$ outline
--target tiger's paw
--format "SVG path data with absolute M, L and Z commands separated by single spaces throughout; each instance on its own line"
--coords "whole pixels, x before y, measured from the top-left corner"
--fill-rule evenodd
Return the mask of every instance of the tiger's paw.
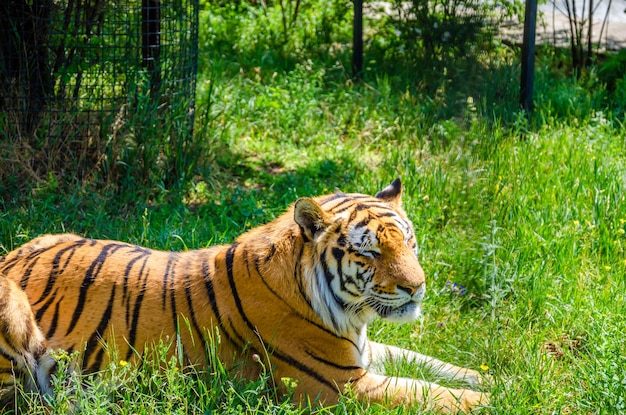
M 484 393 L 462 388 L 461 390 L 450 390 L 450 395 L 436 402 L 436 406 L 438 407 L 438 411 L 442 413 L 453 414 L 462 413 L 469 414 L 474 410 L 489 404 L 489 395 Z
M 462 380 L 468 384 L 471 388 L 476 388 L 480 386 L 490 386 L 492 383 L 492 377 L 487 373 L 482 373 L 478 371 L 470 369 L 466 369 L 465 373 L 463 375 Z
M 484 393 L 470 390 L 465 390 L 461 398 L 461 408 L 464 412 L 469 413 L 476 408 L 483 407 L 489 404 L 489 395 Z

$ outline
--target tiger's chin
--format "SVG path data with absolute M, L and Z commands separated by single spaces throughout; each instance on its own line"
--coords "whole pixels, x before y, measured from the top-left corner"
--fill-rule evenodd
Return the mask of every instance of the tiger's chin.
M 393 308 L 391 307 L 384 307 L 378 310 L 377 311 L 379 316 L 384 319 L 391 322 L 400 323 L 404 323 L 411 322 L 415 320 L 421 316 L 421 308 L 419 303 L 411 301 L 411 302 L 406 303 L 401 306 Z

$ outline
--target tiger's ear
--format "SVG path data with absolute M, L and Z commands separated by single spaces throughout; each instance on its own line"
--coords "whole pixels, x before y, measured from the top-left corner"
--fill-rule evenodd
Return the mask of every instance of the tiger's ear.
M 300 227 L 302 231 L 305 241 L 312 241 L 315 237 L 317 233 L 326 229 L 330 222 L 327 218 L 327 214 L 323 210 L 312 198 L 305 197 L 297 200 L 294 206 L 294 218 Z
M 381 199 L 386 202 L 394 204 L 400 206 L 401 202 L 402 186 L 400 178 L 396 178 L 393 182 L 375 195 L 375 197 Z

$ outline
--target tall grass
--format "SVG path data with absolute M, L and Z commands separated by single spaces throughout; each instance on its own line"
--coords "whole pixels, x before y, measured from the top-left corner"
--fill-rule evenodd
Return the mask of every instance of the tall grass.
M 181 193 L 162 187 L 133 202 L 130 194 L 94 193 L 89 186 L 69 190 L 51 180 L 38 185 L 27 198 L 16 195 L 3 198 L 0 213 L 0 252 L 6 252 L 40 233 L 71 231 L 95 237 L 120 239 L 162 249 L 182 250 L 233 241 L 236 235 L 273 218 L 299 197 L 341 190 L 374 194 L 396 177 L 404 179 L 404 206 L 415 225 L 429 288 L 422 320 L 399 326 L 378 321 L 370 328 L 371 337 L 489 373 L 492 377 L 490 414 L 617 413 L 626 411 L 625 344 L 621 339 L 625 329 L 626 161 L 626 134 L 623 128 L 623 112 L 610 95 L 592 73 L 579 78 L 555 69 L 558 55 L 540 54 L 535 112 L 530 119 L 517 110 L 517 52 L 499 44 L 488 57 L 451 63 L 443 72 L 422 71 L 381 53 L 374 35 L 363 83 L 353 84 L 349 69 L 349 32 L 344 25 L 324 34 L 334 47 L 310 37 L 323 27 L 323 15 L 314 8 L 302 11 L 309 22 L 294 44 L 285 44 L 281 36 L 260 36 L 270 30 L 281 34 L 279 9 L 231 9 L 206 6 L 201 21 L 201 70 L 197 92 L 196 142 L 202 143 L 200 162 L 188 173 Z M 71 405 L 86 413 L 299 413 L 308 411 L 268 392 L 267 377 L 246 382 L 234 378 L 217 362 L 209 362 L 208 370 L 181 370 L 180 364 L 164 356 L 162 347 L 142 366 L 115 361 L 103 374 L 83 379 L 72 387 L 60 385 L 48 410 L 32 396 L 19 397 L 17 413 L 62 413 Z M 335 413 L 402 413 L 361 405 L 349 396 L 325 411 Z M 404 376 L 417 376 L 421 369 L 404 365 L 393 371 Z

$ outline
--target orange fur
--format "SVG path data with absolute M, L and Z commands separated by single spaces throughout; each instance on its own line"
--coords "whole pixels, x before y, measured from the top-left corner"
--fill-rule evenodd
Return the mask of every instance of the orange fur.
M 410 321 L 417 317 L 426 282 L 416 254 L 416 243 L 411 224 L 401 206 L 401 183 L 397 180 L 375 196 L 340 193 L 298 200 L 287 212 L 275 220 L 241 235 L 234 244 L 178 253 L 156 251 L 116 241 L 92 240 L 73 235 L 45 235 L 0 258 L 0 320 L 0 351 L 0 372 L 37 370 L 38 360 L 48 348 L 83 352 L 83 370 L 95 371 L 107 363 L 106 344 L 114 344 L 120 359 L 129 359 L 159 338 L 180 336 L 184 357 L 189 364 L 202 365 L 207 363 L 206 349 L 198 342 L 217 326 L 220 332 L 219 356 L 227 364 L 242 361 L 241 373 L 253 378 L 259 375 L 260 365 L 251 357 L 255 354 L 270 360 L 266 365 L 273 368 L 275 378 L 289 377 L 297 381 L 296 395 L 332 404 L 348 386 L 364 399 L 391 404 L 434 405 L 444 411 L 468 410 L 487 401 L 485 395 L 475 391 L 446 389 L 420 380 L 392 378 L 372 373 L 370 367 L 382 359 L 404 357 L 430 365 L 452 378 L 478 381 L 479 374 L 404 350 L 368 342 L 365 326 L 377 316 L 397 321 Z M 39 385 L 45 392 L 46 380 L 39 377 Z

